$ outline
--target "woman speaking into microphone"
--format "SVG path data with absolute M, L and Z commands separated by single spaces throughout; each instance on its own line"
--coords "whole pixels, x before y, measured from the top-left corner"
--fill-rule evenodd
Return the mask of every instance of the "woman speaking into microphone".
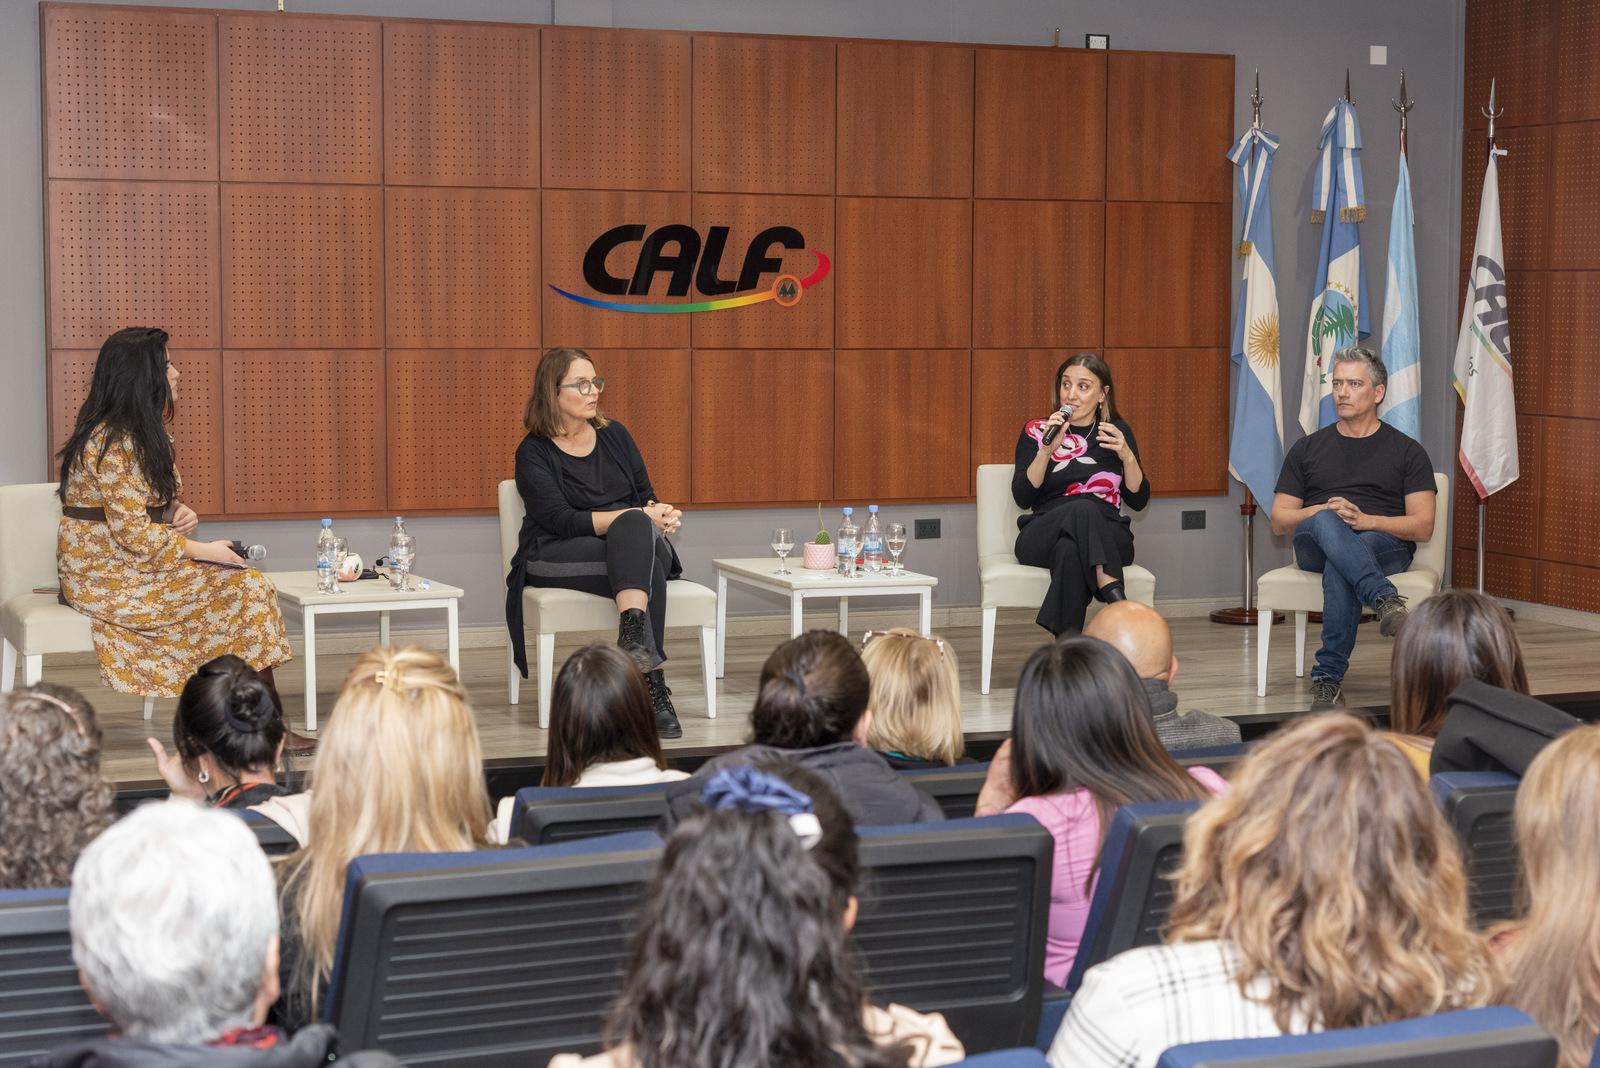
M 1052 581 L 1036 621 L 1055 635 L 1081 630 L 1091 597 L 1108 603 L 1126 599 L 1121 570 L 1133 562 L 1133 539 L 1128 518 L 1121 513 L 1122 504 L 1139 511 L 1147 506 L 1151 488 L 1141 466 L 1134 432 L 1116 411 L 1111 372 L 1102 357 L 1091 353 L 1079 353 L 1066 360 L 1055 373 L 1051 403 L 1059 409 L 1047 418 L 1031 420 L 1023 429 L 1017 444 L 1012 493 L 1017 504 L 1028 511 L 1020 517 L 1015 553 L 1020 563 L 1049 569 Z

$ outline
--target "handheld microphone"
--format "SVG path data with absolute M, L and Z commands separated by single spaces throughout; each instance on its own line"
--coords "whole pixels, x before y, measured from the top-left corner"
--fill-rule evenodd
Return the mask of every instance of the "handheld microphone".
M 265 548 L 260 545 L 246 545 L 234 539 L 230 544 L 233 551 L 242 558 L 250 562 L 255 563 L 265 560 L 267 554 Z
M 1061 425 L 1054 428 L 1046 428 L 1045 435 L 1043 441 L 1043 446 L 1049 446 L 1073 415 L 1073 409 L 1071 404 L 1063 404 L 1059 410 L 1066 418 Z

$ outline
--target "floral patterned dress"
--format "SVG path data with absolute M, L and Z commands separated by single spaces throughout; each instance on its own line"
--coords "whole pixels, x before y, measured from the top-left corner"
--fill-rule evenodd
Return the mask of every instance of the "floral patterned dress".
M 224 653 L 234 653 L 259 670 L 290 660 L 290 651 L 274 585 L 258 571 L 197 562 L 181 557 L 187 540 L 170 527 L 152 522 L 145 508 L 163 504 L 150 489 L 128 439 L 112 444 L 95 467 L 104 442 L 103 430 L 89 438 L 82 461 L 66 475 L 66 506 L 105 509 L 107 522 L 63 518 L 59 527 L 57 561 L 63 596 L 72 608 L 89 617 L 104 683 L 118 691 L 146 696 L 176 696 L 198 666 Z

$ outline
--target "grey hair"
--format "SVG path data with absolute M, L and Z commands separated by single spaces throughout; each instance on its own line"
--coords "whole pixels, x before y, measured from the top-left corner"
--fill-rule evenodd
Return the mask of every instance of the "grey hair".
M 1330 373 L 1341 364 L 1359 362 L 1364 363 L 1367 367 L 1371 382 L 1374 387 L 1386 386 L 1388 375 L 1387 369 L 1380 355 L 1371 348 L 1357 345 L 1336 351 L 1333 356 L 1328 369 Z
M 69 908 L 74 961 L 118 1031 L 131 1038 L 160 1043 L 205 1044 L 233 1028 L 250 1025 L 270 944 L 278 932 L 277 894 L 270 864 L 243 820 L 233 813 L 207 809 L 187 800 L 146 804 L 108 829 L 83 850 L 74 868 Z

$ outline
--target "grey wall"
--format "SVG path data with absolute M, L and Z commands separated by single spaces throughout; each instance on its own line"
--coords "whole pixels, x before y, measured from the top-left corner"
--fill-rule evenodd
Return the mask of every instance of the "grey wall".
M 1369 215 L 1363 227 L 1372 329 L 1381 331 L 1384 265 L 1398 153 L 1391 100 L 1403 66 L 1417 109 L 1412 112 L 1410 144 L 1424 357 L 1423 434 L 1436 470 L 1453 467 L 1453 406 L 1448 385 L 1457 316 L 1464 0 L 1350 0 L 1336 10 L 1300 0 L 771 0 L 289 0 L 293 11 L 1009 44 L 1048 44 L 1059 25 L 1063 43 L 1081 43 L 1085 32 L 1108 33 L 1115 48 L 1236 54 L 1236 128 L 1249 124 L 1252 70 L 1261 69 L 1264 125 L 1283 139 L 1272 178 L 1277 278 L 1283 327 L 1286 428 L 1290 442 L 1301 435 L 1295 417 L 1320 228 L 1309 221 L 1311 177 L 1321 122 L 1343 84 L 1347 66 L 1366 147 L 1362 157 Z M 47 469 L 39 82 L 38 9 L 33 0 L 0 0 L 0 256 L 0 318 L 7 341 L 0 355 L 0 483 L 40 481 Z M 1134 521 L 1139 561 L 1156 573 L 1161 598 L 1237 597 L 1241 584 L 1240 486 L 1228 497 L 1156 501 Z M 463 624 L 498 622 L 503 584 L 494 517 L 422 518 L 407 524 L 419 541 L 419 571 L 466 588 Z M 780 521 L 808 533 L 812 517 L 802 511 L 755 509 L 691 513 L 678 543 L 688 577 L 708 583 L 714 556 L 763 554 L 770 527 Z M 942 518 L 943 538 L 912 543 L 905 558 L 910 567 L 939 575 L 938 603 L 965 606 L 978 602 L 972 505 L 893 508 L 895 519 Z M 310 521 L 210 524 L 201 536 L 238 537 L 267 545 L 275 568 L 309 564 L 316 528 Z M 355 549 L 371 558 L 384 550 L 388 524 L 375 519 L 340 522 Z M 1258 569 L 1290 561 L 1287 539 L 1273 538 L 1259 522 L 1255 541 Z M 271 10 L 275 0 L 159 0 L 161 5 Z M 775 612 L 778 603 L 749 593 L 731 601 L 732 612 Z M 1199 508 L 1208 513 L 1205 531 L 1180 532 L 1180 511 Z M 1388 66 L 1369 66 L 1369 45 L 1387 45 Z

